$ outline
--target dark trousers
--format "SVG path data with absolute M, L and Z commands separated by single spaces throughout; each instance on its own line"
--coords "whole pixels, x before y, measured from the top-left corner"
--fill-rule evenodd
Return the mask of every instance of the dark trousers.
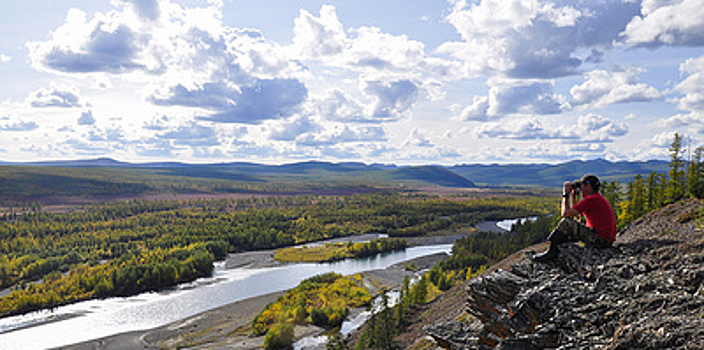
M 610 247 L 612 243 L 607 241 L 601 237 L 592 229 L 582 223 L 570 218 L 563 218 L 547 238 L 550 243 L 548 250 L 541 254 L 535 256 L 536 259 L 541 260 L 547 260 L 553 258 L 557 255 L 558 251 L 557 245 L 562 243 L 569 242 L 580 241 L 602 248 Z

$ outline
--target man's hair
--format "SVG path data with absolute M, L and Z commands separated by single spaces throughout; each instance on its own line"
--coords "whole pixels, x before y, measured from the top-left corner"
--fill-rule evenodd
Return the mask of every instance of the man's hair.
M 589 175 L 584 175 L 580 181 L 581 182 L 589 184 L 595 192 L 599 192 L 600 186 L 600 182 L 598 178 L 594 175 L 588 174 Z

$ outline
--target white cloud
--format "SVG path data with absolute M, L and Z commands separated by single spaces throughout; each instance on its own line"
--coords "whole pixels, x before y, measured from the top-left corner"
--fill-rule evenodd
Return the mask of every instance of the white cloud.
M 679 131 L 680 134 L 686 133 L 704 134 L 704 113 L 696 112 L 685 114 L 678 114 L 662 120 L 656 124 L 674 131 L 670 133 L 674 134 L 675 131 Z
M 456 116 L 461 120 L 470 121 L 486 121 L 490 119 L 488 114 L 489 106 L 489 97 L 485 96 L 475 96 L 472 103 L 463 108 L 458 104 L 453 105 L 451 108 Z
M 108 13 L 97 13 L 89 21 L 85 13 L 75 10 L 69 12 L 67 22 L 52 33 L 49 41 L 29 43 L 30 54 L 36 68 L 74 74 L 94 72 L 117 74 L 134 81 L 151 83 L 148 100 L 156 104 L 204 108 L 209 111 L 202 118 L 214 122 L 257 124 L 269 119 L 277 119 L 294 114 L 307 95 L 307 88 L 291 75 L 298 68 L 296 63 L 287 59 L 282 48 L 267 41 L 256 31 L 227 28 L 222 25 L 220 8 L 212 7 L 184 9 L 167 1 L 151 2 L 130 1 L 118 3 L 124 6 Z
M 77 119 L 78 125 L 91 125 L 95 124 L 95 118 L 94 118 L 91 110 L 89 110 L 80 114 L 82 115 Z
M 424 44 L 405 35 L 393 35 L 382 31 L 376 27 L 364 27 L 345 29 L 339 21 L 334 7 L 327 5 L 321 8 L 319 18 L 306 11 L 301 11 L 295 22 L 293 44 L 287 49 L 300 59 L 322 62 L 329 66 L 341 68 L 363 75 L 365 80 L 380 80 L 417 78 L 421 76 L 435 76 L 447 79 L 455 79 L 458 66 L 455 62 L 426 55 Z
M 679 100 L 679 108 L 682 110 L 686 110 L 700 113 L 704 113 L 704 55 L 697 58 L 688 59 L 685 63 L 680 66 L 680 71 L 687 77 L 676 86 L 677 90 L 685 94 L 685 96 Z
M 0 131 L 9 131 L 16 132 L 31 131 L 39 128 L 37 123 L 33 121 L 19 121 L 21 122 L 8 123 L 0 124 Z
M 327 93 L 327 94 L 321 101 L 314 103 L 317 114 L 326 119 L 339 121 L 358 122 L 373 122 L 373 119 L 365 115 L 364 109 L 362 105 L 351 97 L 340 90 L 335 89 Z
M 588 114 L 579 116 L 576 126 L 570 132 L 581 135 L 583 141 L 592 142 L 612 142 L 614 137 L 620 137 L 626 135 L 629 131 L 627 126 L 624 124 L 618 124 L 609 119 L 599 115 L 593 114 Z
M 704 7 L 701 0 L 643 0 L 641 15 L 633 18 L 626 28 L 623 34 L 626 43 L 630 45 L 656 46 L 665 45 L 699 46 L 704 45 Z
M 321 127 L 308 118 L 299 116 L 297 116 L 291 120 L 283 121 L 278 123 L 270 127 L 269 135 L 269 139 L 279 141 L 293 141 L 301 135 L 308 133 L 313 133 L 321 130 Z
M 4 54 L 0 54 L 0 63 L 7 63 L 11 61 L 12 59 L 12 57 Z
M 315 58 L 320 58 L 335 55 L 340 53 L 346 48 L 347 44 L 346 34 L 341 23 L 339 21 L 334 7 L 329 5 L 323 5 L 320 11 L 320 17 L 316 18 L 307 11 L 301 10 L 299 16 L 296 18 L 294 28 L 293 51 L 302 57 Z
M 41 88 L 31 93 L 26 100 L 31 106 L 36 108 L 47 107 L 63 107 L 65 108 L 78 107 L 82 106 L 79 95 L 80 94 L 77 88 L 73 86 L 59 86 L 52 83 L 49 88 Z
M 157 104 L 166 105 L 175 105 L 206 108 L 215 112 L 200 119 L 216 122 L 231 123 L 258 124 L 265 120 L 284 118 L 297 113 L 307 94 L 307 89 L 302 83 L 294 79 L 255 79 L 250 86 L 233 86 L 226 82 L 220 83 L 216 82 L 208 83 L 190 89 L 180 84 L 169 88 L 168 92 L 152 96 L 151 101 Z
M 578 55 L 579 50 L 585 48 L 609 48 L 632 17 L 638 14 L 639 7 L 636 3 L 611 1 L 601 2 L 582 2 L 561 6 L 552 3 L 533 0 L 486 0 L 476 3 L 458 0 L 447 19 L 455 27 L 462 37 L 463 41 L 444 44 L 439 48 L 439 52 L 449 54 L 464 62 L 467 76 L 494 72 L 515 78 L 553 78 L 576 74 L 583 61 Z
M 157 138 L 161 140 L 171 140 L 175 146 L 187 146 L 195 148 L 216 146 L 220 145 L 216 131 L 211 127 L 209 127 L 195 123 L 188 123 L 190 124 L 180 126 L 177 128 L 157 135 Z
M 407 139 L 402 143 L 402 148 L 413 147 L 418 147 L 431 148 L 435 146 L 432 142 L 428 140 L 423 131 L 415 127 L 410 133 Z
M 482 96 L 475 96 L 472 103 L 464 108 L 456 106 L 452 108 L 461 120 L 485 121 L 511 115 L 522 114 L 536 114 L 540 115 L 560 113 L 568 108 L 562 96 L 553 93 L 553 84 L 548 82 L 506 80 L 493 82 L 488 97 Z
M 348 143 L 364 143 L 386 141 L 386 132 L 383 127 L 373 126 L 343 126 L 337 125 L 318 133 L 307 133 L 300 136 L 296 140 L 297 145 L 316 147 L 321 146 L 331 146 Z
M 538 119 L 522 119 L 512 123 L 486 123 L 479 126 L 474 130 L 474 135 L 478 138 L 489 138 L 510 139 L 523 140 L 546 139 L 555 139 L 576 138 L 576 135 L 566 136 L 557 131 L 553 132 L 546 130 Z
M 492 122 L 483 124 L 475 128 L 473 134 L 478 138 L 492 138 L 522 140 L 563 140 L 569 143 L 576 142 L 584 142 L 595 143 L 612 142 L 614 137 L 625 136 L 628 132 L 628 127 L 624 124 L 618 124 L 607 118 L 593 114 L 579 116 L 576 124 L 569 126 L 555 126 L 548 128 L 544 127 L 542 121 L 537 118 L 521 118 L 500 123 Z
M 359 88 L 364 96 L 363 102 L 338 89 L 331 90 L 320 100 L 313 103 L 315 112 L 324 119 L 344 122 L 367 123 L 378 123 L 395 121 L 411 116 L 414 104 L 418 101 L 421 89 L 414 81 L 406 80 L 388 80 L 384 81 L 376 80 L 363 80 Z
M 580 106 L 598 108 L 611 104 L 617 103 L 638 102 L 647 102 L 661 97 L 659 91 L 653 87 L 643 83 L 638 83 L 638 74 L 643 71 L 633 68 L 629 68 L 624 70 L 610 73 L 604 70 L 596 70 L 585 73 L 585 81 L 582 85 L 577 85 L 571 88 L 570 92 L 573 97 L 571 104 L 575 106 Z
M 410 116 L 412 106 L 417 101 L 419 93 L 418 88 L 415 83 L 409 80 L 398 80 L 394 81 L 363 81 L 362 90 L 373 99 L 373 103 L 369 105 L 365 110 L 365 114 L 378 121 L 391 121 Z
M 30 56 L 34 65 L 37 69 L 71 73 L 104 72 L 118 73 L 145 68 L 140 61 L 140 43 L 143 39 L 126 21 L 123 15 L 117 12 L 106 14 L 98 13 L 92 20 L 88 21 L 84 12 L 73 8 L 68 14 L 66 23 L 52 32 L 49 42 L 32 42 L 27 44 L 30 51 Z
M 492 116 L 497 116 L 520 113 L 523 114 L 555 114 L 562 111 L 562 97 L 552 93 L 553 87 L 551 83 L 535 82 L 531 82 L 524 84 L 519 82 L 506 85 L 498 85 L 491 88 L 489 96 L 489 107 L 487 113 Z

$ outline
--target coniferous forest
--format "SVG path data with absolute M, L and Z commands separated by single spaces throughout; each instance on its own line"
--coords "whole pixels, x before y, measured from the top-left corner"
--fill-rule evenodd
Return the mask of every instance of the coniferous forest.
M 86 299 L 133 295 L 142 292 L 171 286 L 211 274 L 214 262 L 233 252 L 276 248 L 337 237 L 373 232 L 386 233 L 393 237 L 419 236 L 441 230 L 464 227 L 480 221 L 549 213 L 551 207 L 545 198 L 528 196 L 463 200 L 451 200 L 425 195 L 392 191 L 342 196 L 274 196 L 243 199 L 174 201 L 134 200 L 93 205 L 67 213 L 47 213 L 37 204 L 8 210 L 0 215 L 0 288 L 11 288 L 11 292 L 0 299 L 0 315 L 5 316 L 53 307 Z

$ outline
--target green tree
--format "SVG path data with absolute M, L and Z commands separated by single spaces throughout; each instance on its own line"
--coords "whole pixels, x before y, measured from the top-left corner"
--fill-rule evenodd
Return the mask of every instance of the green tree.
M 602 185 L 602 189 L 600 190 L 603 196 L 608 200 L 612 207 L 617 218 L 618 218 L 618 210 L 621 200 L 621 183 L 616 181 L 604 181 Z
M 703 158 L 704 148 L 700 146 L 695 149 L 688 169 L 687 186 L 689 193 L 689 195 L 695 198 L 704 198 L 704 166 L 702 163 Z
M 664 193 L 667 185 L 667 179 L 665 175 L 659 173 L 651 172 L 646 180 L 646 199 L 648 212 L 663 206 L 665 197 Z
M 667 199 L 671 202 L 674 202 L 683 198 L 685 193 L 686 178 L 685 177 L 685 165 L 683 145 L 683 137 L 677 133 L 673 136 L 675 137 L 669 149 L 670 155 L 670 161 L 669 165 L 670 169 L 668 173 L 669 179 L 666 195 Z

